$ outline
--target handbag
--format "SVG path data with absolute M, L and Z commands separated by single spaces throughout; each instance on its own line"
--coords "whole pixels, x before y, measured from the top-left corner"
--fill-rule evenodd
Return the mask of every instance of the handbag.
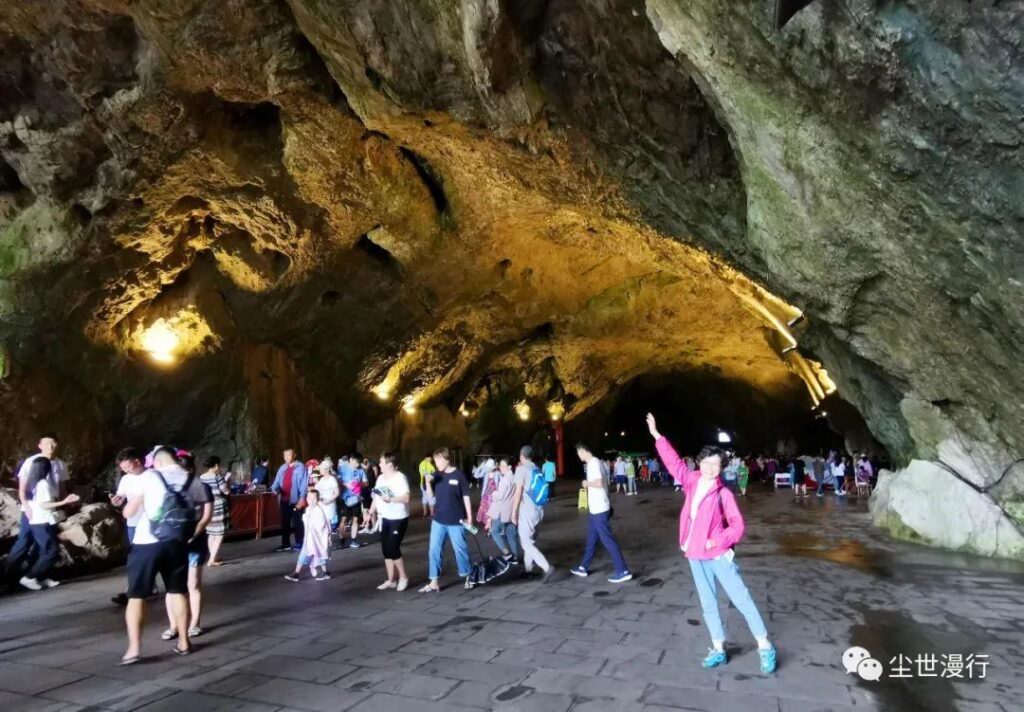
M 588 509 L 588 501 L 589 499 L 588 494 L 588 490 L 585 488 L 581 488 L 579 493 L 578 500 L 578 509 Z

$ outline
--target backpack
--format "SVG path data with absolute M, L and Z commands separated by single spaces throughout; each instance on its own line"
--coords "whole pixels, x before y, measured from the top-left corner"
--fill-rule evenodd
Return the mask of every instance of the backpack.
M 161 542 L 173 541 L 186 542 L 194 535 L 197 523 L 197 517 L 194 504 L 188 495 L 187 491 L 192 481 L 191 475 L 180 490 L 172 489 L 158 470 L 153 469 L 165 488 L 165 492 L 158 517 L 151 520 L 151 533 Z
M 543 475 L 540 469 L 534 466 L 531 477 L 530 485 L 527 493 L 531 501 L 538 507 L 543 507 L 548 502 L 549 496 L 550 486 Z

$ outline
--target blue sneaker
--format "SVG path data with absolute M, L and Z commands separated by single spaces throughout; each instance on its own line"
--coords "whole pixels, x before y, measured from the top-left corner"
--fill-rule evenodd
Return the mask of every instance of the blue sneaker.
M 709 649 L 708 654 L 702 662 L 702 666 L 705 668 L 713 668 L 727 663 L 728 657 L 724 650 L 713 649 Z
M 629 581 L 633 578 L 632 574 L 628 571 L 625 571 L 608 578 L 609 583 L 621 583 Z
M 761 674 L 770 674 L 775 671 L 777 664 L 777 653 L 773 645 L 765 649 L 759 649 L 760 665 Z
M 589 572 L 581 566 L 577 566 L 570 569 L 570 573 L 576 576 L 583 577 L 587 577 L 589 574 Z

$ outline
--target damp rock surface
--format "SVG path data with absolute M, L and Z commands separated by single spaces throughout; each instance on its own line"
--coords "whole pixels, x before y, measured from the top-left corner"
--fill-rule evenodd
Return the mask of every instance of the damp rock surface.
M 6 3 L 0 13 L 0 405 L 6 434 L 0 455 L 10 468 L 44 430 L 58 430 L 75 479 L 95 477 L 122 443 L 174 439 L 240 464 L 289 445 L 318 451 L 390 433 L 417 448 L 447 438 L 471 445 L 482 437 L 455 423 L 445 433 L 402 423 L 402 409 L 476 413 L 526 400 L 536 414 L 557 403 L 571 422 L 645 373 L 689 373 L 743 384 L 788 411 L 828 395 L 830 382 L 865 422 L 850 447 L 884 446 L 900 467 L 915 459 L 940 462 L 983 489 L 1019 526 L 1024 428 L 1024 293 L 1022 129 L 1024 4 L 1001 3 L 810 3 L 777 32 L 770 3 L 747 0 L 556 0 L 545 3 L 265 0 L 62 0 L 50 3 Z M 143 335 L 159 320 L 180 328 L 170 354 L 149 348 Z

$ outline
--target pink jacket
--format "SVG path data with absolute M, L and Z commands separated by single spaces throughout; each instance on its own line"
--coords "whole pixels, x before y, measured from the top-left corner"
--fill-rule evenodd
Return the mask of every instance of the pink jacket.
M 716 479 L 715 483 L 699 505 L 693 525 L 694 529 L 685 556 L 692 559 L 713 559 L 725 553 L 741 540 L 745 531 L 745 525 L 733 493 L 723 485 L 720 479 Z M 662 437 L 656 441 L 656 447 L 662 461 L 677 484 L 682 486 L 686 497 L 680 516 L 679 547 L 686 542 L 690 527 L 689 503 L 701 475 L 699 470 L 689 470 L 686 464 L 678 455 L 666 438 Z M 705 548 L 708 540 L 714 542 L 713 548 Z

